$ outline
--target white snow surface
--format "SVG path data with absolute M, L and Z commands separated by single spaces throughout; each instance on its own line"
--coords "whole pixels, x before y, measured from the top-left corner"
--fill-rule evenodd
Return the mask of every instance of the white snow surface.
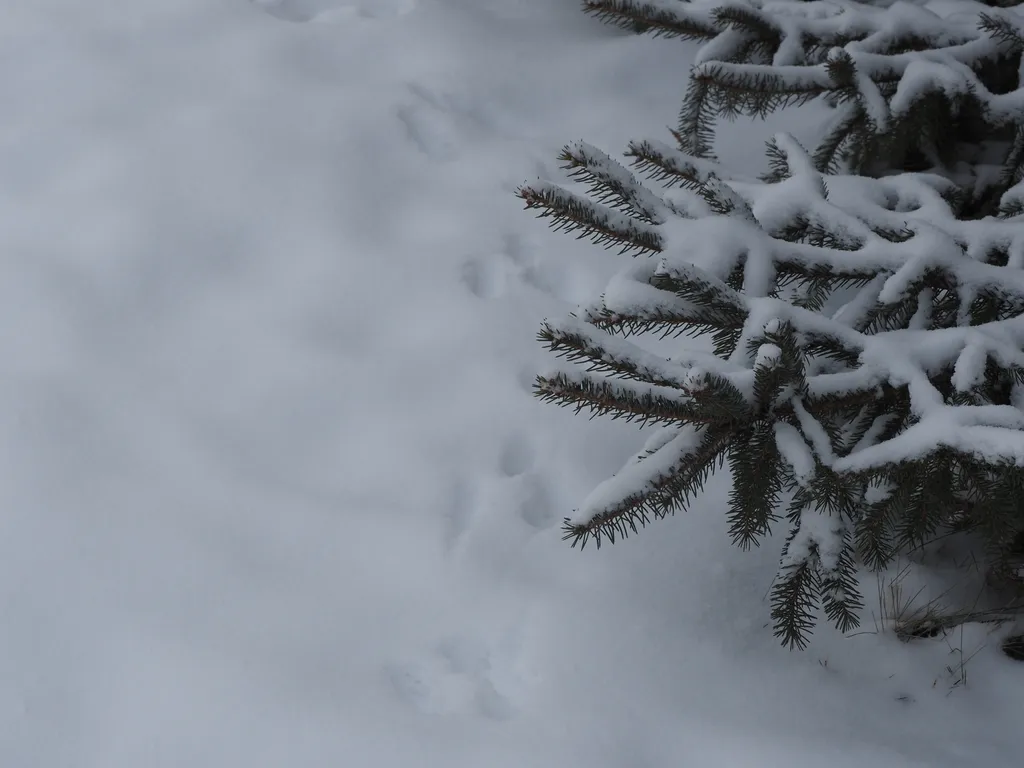
M 612 547 L 572 551 L 561 539 L 559 521 L 644 444 L 645 434 L 626 424 L 577 417 L 531 397 L 532 376 L 551 362 L 533 339 L 541 320 L 593 299 L 626 259 L 544 229 L 513 196 L 516 185 L 536 177 L 559 178 L 555 156 L 564 143 L 583 139 L 616 156 L 630 138 L 662 137 L 675 118 L 691 46 L 619 33 L 583 15 L 574 0 L 6 0 L 0 4 L 0 161 L 2 534 L 0 538 L 0 765 L 11 768 L 305 767 L 416 768 L 907 767 L 1019 764 L 1024 674 L 984 632 L 903 645 L 864 616 L 867 633 L 844 639 L 822 625 L 807 653 L 785 652 L 771 635 L 765 592 L 778 564 L 778 545 L 745 554 L 729 546 L 724 516 L 726 480 L 715 480 L 695 508 Z M 953 683 L 957 643 L 970 668 L 969 686 Z

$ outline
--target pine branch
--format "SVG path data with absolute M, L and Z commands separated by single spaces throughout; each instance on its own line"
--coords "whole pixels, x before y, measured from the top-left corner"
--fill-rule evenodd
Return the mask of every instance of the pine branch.
M 728 462 L 732 481 L 727 512 L 730 536 L 742 549 L 757 545 L 778 519 L 781 499 L 789 494 L 791 529 L 771 600 L 776 634 L 787 646 L 805 648 L 818 608 L 844 633 L 855 626 L 864 601 L 857 588 L 855 563 L 882 568 L 896 553 L 932 539 L 955 519 L 986 539 L 991 562 L 1009 564 L 1011 550 L 1024 554 L 1024 521 L 1019 502 L 1024 486 L 1024 296 L 1024 239 L 1010 222 L 961 220 L 994 212 L 1024 217 L 1024 97 L 1019 95 L 1022 26 L 995 13 L 979 32 L 922 10 L 861 8 L 845 18 L 794 14 L 783 24 L 754 6 L 725 5 L 708 14 L 676 0 L 587 0 L 588 11 L 627 28 L 659 29 L 637 13 L 707 22 L 705 29 L 665 32 L 705 41 L 674 136 L 680 150 L 649 142 L 632 142 L 626 154 L 637 174 L 689 192 L 678 203 L 650 191 L 626 168 L 583 141 L 568 145 L 560 158 L 572 179 L 587 186 L 589 198 L 543 183 L 520 189 L 520 197 L 558 228 L 625 251 L 660 256 L 636 261 L 579 320 L 543 324 L 538 340 L 578 368 L 537 378 L 537 397 L 595 415 L 667 426 L 657 440 L 593 495 L 564 531 L 573 545 L 616 540 L 691 503 L 713 472 Z M 768 144 L 771 187 L 724 174 L 712 158 L 715 120 L 823 100 L 838 116 L 811 154 L 783 134 Z M 651 352 L 627 335 L 710 336 L 714 351 Z M 913 171 L 878 183 L 821 176 L 841 169 L 880 174 Z M 706 224 L 673 226 L 676 219 L 711 218 Z
M 844 533 L 842 547 L 838 555 L 835 568 L 822 575 L 820 585 L 822 602 L 826 616 L 841 632 L 846 633 L 860 626 L 860 612 L 864 606 L 864 600 L 858 588 L 852 538 L 848 533 Z
M 703 109 L 714 109 L 718 115 L 730 120 L 742 115 L 749 115 L 764 119 L 773 112 L 786 107 L 801 106 L 836 90 L 825 68 L 791 67 L 765 67 L 712 61 L 695 67 L 691 76 L 694 84 L 701 87 L 700 93 Z
M 584 11 L 618 27 L 699 41 L 703 45 L 680 113 L 676 138 L 682 151 L 700 158 L 711 158 L 716 117 L 763 116 L 779 108 L 822 100 L 839 111 L 839 118 L 813 152 L 819 170 L 835 172 L 842 168 L 875 175 L 891 169 L 945 171 L 957 157 L 963 142 L 992 133 L 997 125 L 1020 125 L 1020 98 L 1011 92 L 1021 90 L 1019 60 L 1024 47 L 1024 26 L 1017 15 L 993 10 L 978 15 L 975 29 L 966 20 L 941 18 L 922 10 L 910 10 L 905 6 L 873 8 L 858 6 L 856 10 L 828 17 L 802 12 L 798 3 L 782 25 L 774 14 L 752 6 L 729 4 L 706 10 L 681 0 L 584 0 Z M 970 203 L 972 215 L 981 216 L 999 211 L 1016 216 L 1021 203 L 996 203 L 1008 187 L 1006 178 L 989 191 L 977 189 L 987 199 Z M 962 83 L 956 96 L 952 84 L 957 77 Z
M 858 366 L 862 349 L 851 346 L 841 339 L 835 336 L 814 331 L 803 332 L 804 341 L 803 348 L 807 355 L 819 358 L 825 358 L 847 366 Z M 868 393 L 866 397 L 873 397 L 873 391 Z
M 780 141 L 780 136 L 776 135 L 766 142 L 766 157 L 770 171 L 762 176 L 760 180 L 770 184 L 778 183 L 790 178 L 797 172 L 805 170 L 803 162 L 798 162 L 796 167 L 791 167 L 790 147 L 783 145 Z
M 841 437 L 838 452 L 842 455 L 848 454 L 870 441 L 869 436 L 877 436 L 894 414 L 890 413 L 896 404 L 896 398 L 888 396 L 893 387 L 881 387 L 859 393 L 861 396 L 855 399 L 843 398 L 847 415 L 844 419 L 844 433 Z M 820 419 L 823 411 L 815 408 L 815 404 L 804 402 L 807 410 Z
M 663 249 L 662 237 L 652 225 L 629 217 L 614 210 L 573 194 L 555 185 L 539 182 L 534 185 L 520 187 L 516 193 L 526 204 L 526 208 L 539 210 L 538 218 L 551 218 L 553 230 L 578 234 L 577 239 L 589 238 L 596 244 L 608 248 L 618 247 L 620 254 L 635 253 L 657 253 Z
M 1000 187 L 1005 190 L 1007 195 L 1016 186 L 1024 183 L 1024 122 L 1017 127 L 1010 149 L 1004 161 L 1000 177 Z M 1024 199 L 1024 188 L 1016 191 L 1020 197 Z
M 714 132 L 715 93 L 711 81 L 707 78 L 698 78 L 691 70 L 690 81 L 687 93 L 679 113 L 677 130 L 672 133 L 683 153 L 699 158 L 710 160 L 716 160 L 713 152 Z
M 654 519 L 661 519 L 686 507 L 691 500 L 702 491 L 706 482 L 722 462 L 723 453 L 728 443 L 731 430 L 727 428 L 699 430 L 694 434 L 695 440 L 685 446 L 680 455 L 670 466 L 654 470 L 642 487 L 618 500 L 595 511 L 583 522 L 564 521 L 563 538 L 582 548 L 592 539 L 599 549 L 604 539 L 612 543 L 636 532 Z M 661 451 L 670 450 L 671 443 Z M 650 459 L 640 466 L 647 466 Z
M 735 429 L 747 424 L 753 419 L 754 415 L 746 398 L 730 380 L 718 374 L 704 371 L 698 374 L 691 373 L 686 384 L 686 390 L 695 406 L 695 410 L 700 414 L 699 423 L 723 427 L 730 426 Z
M 710 334 L 716 353 L 722 355 L 734 348 L 746 321 L 747 313 L 742 297 L 727 285 L 694 268 L 667 272 L 650 271 L 645 266 L 638 281 L 650 291 L 643 301 L 635 300 L 635 291 L 631 285 L 627 290 L 627 295 L 631 300 L 609 306 L 605 297 L 598 305 L 585 309 L 583 316 L 586 322 L 603 330 L 628 337 L 640 333 L 651 332 L 667 338 L 685 335 L 693 337 Z
M 964 464 L 964 472 L 972 481 L 973 493 L 967 494 L 964 523 L 966 528 L 982 536 L 985 541 L 987 558 L 996 576 L 1010 580 L 1024 563 L 1024 516 L 1020 511 L 1020 499 L 1024 493 L 1024 470 L 1016 466 L 1008 465 L 993 468 L 978 461 Z
M 958 497 L 953 480 L 957 474 L 952 453 L 945 450 L 936 450 L 932 455 L 912 463 L 912 482 L 907 499 L 908 506 L 902 512 L 896 523 L 894 534 L 897 548 L 922 546 L 944 522 L 941 512 L 950 499 Z
M 999 42 L 1009 52 L 1019 52 L 1024 50 L 1024 26 L 1019 19 L 1012 19 L 1002 14 L 982 13 L 979 17 L 979 29 L 984 31 L 991 37 Z M 1012 4 L 1016 4 L 1020 0 L 1014 0 Z
M 855 544 L 860 560 L 871 570 L 880 571 L 892 561 L 896 554 L 896 550 L 893 544 L 895 520 L 898 516 L 902 499 L 896 498 L 887 500 L 873 504 L 864 512 L 856 528 Z
M 698 191 L 713 213 L 724 216 L 734 214 L 737 218 L 751 222 L 756 222 L 756 218 L 748 204 L 735 190 L 716 175 L 712 174 L 707 181 Z
M 749 313 L 744 299 L 736 290 L 695 268 L 684 269 L 676 268 L 655 274 L 650 281 L 651 285 L 661 290 L 674 293 L 676 298 L 693 309 L 675 313 L 672 321 L 679 330 L 676 335 L 683 333 L 692 337 L 710 334 L 714 353 L 721 357 L 728 357 L 735 348 L 746 324 Z M 672 326 L 666 324 L 666 331 Z
M 1007 219 L 1016 219 L 1024 217 L 1024 190 L 1020 190 L 1016 196 L 1002 199 L 998 214 L 1000 218 Z
M 714 20 L 718 28 L 732 30 L 739 33 L 748 43 L 748 54 L 743 58 L 751 58 L 755 52 L 764 57 L 769 57 L 777 51 L 783 40 L 783 32 L 769 14 L 750 8 L 733 5 L 725 5 L 715 9 L 712 14 Z
M 597 203 L 634 216 L 650 224 L 660 224 L 665 222 L 666 204 L 646 188 L 639 184 L 632 174 L 606 154 L 584 142 L 577 142 L 565 146 L 558 159 L 563 162 L 563 169 L 571 171 L 570 178 L 587 185 L 589 194 Z
M 814 614 L 820 600 L 820 585 L 814 562 L 814 553 L 805 558 L 783 566 L 771 594 L 772 616 L 774 623 L 774 635 L 781 640 L 784 646 L 801 650 L 806 648 L 815 623 Z M 791 539 L 796 536 L 796 528 L 790 535 Z M 784 556 L 788 555 L 788 543 Z
M 702 416 L 696 406 L 682 397 L 680 393 L 674 393 L 667 389 L 652 387 L 648 388 L 632 387 L 600 377 L 581 374 L 571 376 L 561 371 L 547 376 L 537 376 L 533 392 L 539 399 L 565 407 L 573 407 L 577 414 L 587 409 L 592 417 L 603 416 L 638 423 L 642 426 L 650 424 L 671 424 L 682 425 L 694 423 Z
M 915 236 L 915 232 L 905 227 L 898 229 L 892 229 L 876 224 L 871 227 L 873 233 L 888 242 L 897 244 L 906 242 Z
M 780 275 L 777 285 L 778 289 L 786 288 L 792 285 L 798 286 L 801 291 L 795 293 L 792 299 L 794 305 L 808 310 L 817 312 L 821 310 L 833 292 L 828 280 L 815 278 L 808 280 L 801 280 L 797 275 Z
M 753 400 L 758 413 L 767 415 L 780 404 L 780 399 L 803 393 L 806 388 L 805 371 L 805 360 L 793 327 L 788 323 L 775 321 L 763 334 L 748 341 L 748 352 L 754 359 Z
M 660 290 L 673 293 L 679 300 L 701 308 L 720 318 L 719 325 L 740 326 L 745 322 L 748 312 L 746 299 L 741 293 L 694 265 L 686 264 L 666 266 L 650 277 L 650 284 Z
M 614 333 L 627 337 L 647 333 L 654 333 L 662 339 L 676 338 L 684 335 L 694 337 L 718 331 L 719 326 L 701 313 L 699 308 L 681 310 L 674 301 L 668 301 L 663 305 L 650 305 L 626 312 L 611 310 L 607 308 L 596 308 L 588 310 L 586 317 L 589 323 L 610 333 Z
M 855 103 L 846 106 L 833 120 L 832 125 L 820 141 L 813 154 L 815 166 L 821 172 L 831 174 L 838 174 L 842 163 L 844 147 L 848 145 L 856 134 L 862 132 L 868 117 L 861 105 Z
M 769 420 L 760 420 L 733 435 L 729 448 L 728 458 L 733 480 L 727 515 L 729 534 L 733 544 L 745 550 L 758 545 L 761 539 L 770 533 L 771 524 L 778 519 L 776 513 L 782 489 L 781 457 L 776 444 L 774 428 Z
M 633 141 L 628 146 L 626 156 L 632 158 L 632 165 L 651 179 L 669 187 L 680 186 L 696 192 L 706 185 L 711 176 L 719 172 L 719 168 L 706 160 L 683 154 L 656 142 L 648 141 Z
M 689 10 L 687 2 L 665 0 L 583 0 L 583 10 L 601 21 L 628 31 L 651 32 L 655 37 L 678 38 L 685 40 L 710 40 L 717 36 L 720 31 L 709 17 Z
M 677 376 L 664 361 L 635 347 L 625 350 L 617 350 L 610 348 L 613 339 L 607 337 L 602 339 L 587 331 L 580 323 L 571 328 L 557 328 L 548 323 L 543 323 L 537 339 L 550 351 L 575 363 L 582 364 L 587 371 L 616 376 L 656 386 L 682 389 L 685 385 L 682 376 Z

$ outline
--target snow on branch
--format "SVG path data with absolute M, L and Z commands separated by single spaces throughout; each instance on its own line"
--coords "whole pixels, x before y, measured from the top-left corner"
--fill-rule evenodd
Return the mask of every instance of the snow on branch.
M 703 11 L 685 0 L 583 0 L 584 11 L 607 23 L 632 31 L 646 31 L 658 36 L 703 40 L 713 39 L 718 33 L 709 9 Z
M 521 187 L 517 194 L 526 204 L 527 208 L 540 210 L 540 218 L 551 218 L 553 230 L 577 233 L 577 239 L 589 238 L 599 245 L 609 248 L 619 248 L 620 253 L 640 252 L 658 252 L 663 248 L 661 235 L 653 225 L 636 217 L 571 192 L 555 184 L 539 181 L 531 185 Z
M 637 216 L 650 223 L 663 224 L 669 214 L 666 203 L 639 183 L 631 173 L 605 153 L 581 141 L 566 146 L 559 158 L 564 163 L 563 168 L 571 171 L 570 178 L 587 184 L 590 195 L 597 202 Z
M 771 601 L 777 634 L 787 645 L 802 646 L 817 606 L 843 631 L 856 625 L 860 597 L 854 576 L 857 553 L 876 566 L 907 542 L 920 540 L 963 505 L 992 505 L 986 515 L 1002 515 L 1024 485 L 1024 229 L 1013 220 L 959 218 L 949 181 L 935 174 L 909 174 L 878 179 L 828 175 L 792 137 L 781 133 L 768 145 L 774 169 L 767 182 L 725 175 L 714 162 L 649 142 L 632 143 L 629 152 L 667 186 L 680 185 L 705 204 L 695 218 L 685 218 L 610 157 L 583 143 L 568 145 L 563 158 L 574 179 L 590 186 L 590 198 L 544 182 L 519 191 L 526 203 L 566 228 L 642 253 L 610 281 L 604 294 L 566 319 L 544 322 L 538 338 L 567 364 L 537 379 L 535 393 L 542 399 L 588 413 L 661 428 L 643 452 L 597 489 L 565 524 L 565 537 L 578 545 L 620 540 L 657 518 L 688 508 L 714 472 L 727 466 L 732 482 L 726 514 L 733 543 L 753 547 L 780 522 L 789 522 L 789 536 Z M 758 18 L 735 13 L 734 26 L 757 27 Z M 922 512 L 894 522 L 903 507 Z
M 1017 215 L 1016 197 L 996 208 L 992 203 L 1020 180 L 1021 158 L 1014 153 L 1011 133 L 1024 125 L 1024 94 L 1018 62 L 1024 49 L 1024 18 L 1014 9 L 964 5 L 954 14 L 941 15 L 931 8 L 903 2 L 871 5 L 844 0 L 774 0 L 768 3 L 745 0 L 658 3 L 653 13 L 676 13 L 691 20 L 700 16 L 702 49 L 697 54 L 676 135 L 681 150 L 712 159 L 715 121 L 743 115 L 763 117 L 780 108 L 822 101 L 835 113 L 812 156 L 818 171 L 846 170 L 874 175 L 886 166 L 897 169 L 927 161 L 932 172 L 951 178 L 968 193 L 964 204 L 981 216 L 994 214 Z M 1001 156 L 996 175 L 986 171 L 990 159 L 968 168 L 948 166 L 947 160 L 960 142 L 976 142 L 980 124 Z M 617 0 L 604 4 L 631 14 L 639 31 L 658 27 L 644 24 L 645 3 Z

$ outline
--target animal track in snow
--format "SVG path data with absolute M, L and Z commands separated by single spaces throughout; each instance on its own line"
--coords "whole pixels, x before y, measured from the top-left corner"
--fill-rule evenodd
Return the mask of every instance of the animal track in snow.
M 463 147 L 477 137 L 493 133 L 493 126 L 484 116 L 473 100 L 451 93 L 437 90 L 412 82 L 408 87 L 411 98 L 397 110 L 396 116 L 405 128 L 408 139 L 427 157 L 438 162 L 445 162 L 458 158 Z
M 507 275 L 503 264 L 498 259 L 470 259 L 462 267 L 462 279 L 473 295 L 483 299 L 495 299 L 504 293 Z
M 515 477 L 523 474 L 529 470 L 533 463 L 533 450 L 525 438 L 520 435 L 514 435 L 505 439 L 500 449 L 498 463 L 500 471 L 507 477 Z
M 579 286 L 567 264 L 539 257 L 531 246 L 520 235 L 508 234 L 503 237 L 501 247 L 492 254 L 467 260 L 462 269 L 462 280 L 474 295 L 483 299 L 493 299 L 501 297 L 505 292 L 511 280 L 567 303 L 578 303 L 582 296 L 592 293 L 592 285 Z
M 566 281 L 564 275 L 564 267 L 552 262 L 539 260 L 533 249 L 528 246 L 521 236 L 514 234 L 507 234 L 503 239 L 503 251 L 513 263 L 517 265 L 521 279 L 526 284 L 543 293 L 562 299 L 565 291 L 561 290 Z
M 533 533 L 550 529 L 556 522 L 556 506 L 544 475 L 532 469 L 535 460 L 533 452 L 525 443 L 510 441 L 503 448 L 499 457 L 497 477 L 479 479 L 474 482 L 458 481 L 448 492 L 443 522 L 443 545 L 446 552 L 460 561 L 483 558 L 491 568 L 515 567 L 515 555 Z
M 529 526 L 539 531 L 547 530 L 554 525 L 556 518 L 547 485 L 537 473 L 532 472 L 513 479 L 516 483 L 514 490 L 514 500 L 516 512 L 519 518 Z
M 540 292 L 570 303 L 578 303 L 580 292 L 573 289 L 572 277 L 565 264 L 547 263 L 535 263 L 524 268 L 522 278 L 524 282 Z
M 419 107 L 406 105 L 398 108 L 397 117 L 403 125 L 410 141 L 426 156 L 437 161 L 453 160 L 458 154 L 457 142 L 445 117 Z
M 505 720 L 515 714 L 515 708 L 507 694 L 503 692 L 507 682 L 508 672 L 497 668 L 493 654 L 485 644 L 471 637 L 451 637 L 444 640 L 418 662 L 395 665 L 387 670 L 391 683 L 397 693 L 407 704 L 424 713 L 442 715 L 478 715 L 495 720 Z
M 301 23 L 338 21 L 353 17 L 378 19 L 404 15 L 414 10 L 418 0 L 249 0 L 256 6 L 270 15 L 282 20 Z
M 478 501 L 476 489 L 464 481 L 458 481 L 450 492 L 445 515 L 445 525 L 444 540 L 446 548 L 450 551 L 458 545 L 458 543 L 470 527 L 473 519 Z
M 516 375 L 516 380 L 519 387 L 524 393 L 534 396 L 536 383 L 540 371 L 536 367 L 530 366 L 522 366 Z
M 532 528 L 542 530 L 549 528 L 555 520 L 547 487 L 540 475 L 533 470 L 535 463 L 535 450 L 523 435 L 511 435 L 505 439 L 500 448 L 498 460 L 498 469 L 505 479 L 500 492 L 511 504 L 519 518 Z

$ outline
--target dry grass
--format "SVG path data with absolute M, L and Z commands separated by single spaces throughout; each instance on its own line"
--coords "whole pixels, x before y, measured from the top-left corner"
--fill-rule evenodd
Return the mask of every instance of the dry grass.
M 965 626 L 972 624 L 992 625 L 988 635 L 1010 622 L 1018 621 L 1024 613 L 1024 600 L 1018 599 L 995 608 L 978 608 L 986 589 L 982 585 L 966 607 L 951 608 L 949 597 L 960 585 L 953 585 L 933 598 L 925 599 L 926 587 L 907 587 L 913 564 L 906 563 L 896 570 L 877 574 L 877 613 L 872 612 L 875 629 L 872 634 L 890 632 L 904 642 L 941 636 L 955 660 L 945 667 L 946 675 L 936 678 L 932 686 L 937 686 L 944 676 L 949 680 L 949 693 L 968 684 L 968 662 L 989 644 L 985 641 L 971 649 L 965 649 Z M 1013 637 L 1003 641 L 1004 652 L 1013 659 L 1015 653 L 1024 654 L 1024 636 L 1019 636 L 1015 645 Z

